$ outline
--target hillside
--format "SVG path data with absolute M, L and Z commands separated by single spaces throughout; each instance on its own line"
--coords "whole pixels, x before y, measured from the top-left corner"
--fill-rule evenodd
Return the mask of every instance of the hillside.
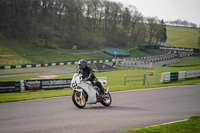
M 83 50 L 72 51 L 71 49 L 57 49 L 37 48 L 32 48 L 18 44 L 4 41 L 0 41 L 0 66 L 5 65 L 12 65 L 31 64 L 39 64 L 56 62 L 69 61 L 75 61 L 79 60 L 83 58 L 88 60 L 103 59 L 108 59 L 112 58 L 112 57 L 101 52 L 89 52 L 94 50 L 93 49 Z M 88 54 L 83 54 L 86 53 Z
M 200 35 L 200 34 L 199 34 L 197 29 L 188 28 L 174 27 L 169 27 L 168 25 L 167 30 L 167 37 L 168 35 L 167 43 L 168 43 L 176 47 L 180 47 L 195 48 L 199 48 L 198 43 L 198 38 Z
M 8 41 L 4 41 L 0 40 L 0 66 L 8 65 L 12 65 L 33 64 L 39 64 L 56 62 L 69 61 L 76 61 L 83 58 L 87 60 L 104 59 L 111 59 L 114 57 L 105 54 L 101 52 L 101 49 L 95 49 L 79 50 L 73 51 L 70 49 L 51 48 L 51 49 L 47 48 L 35 47 L 29 47 L 23 44 L 21 44 L 14 42 Z M 187 47 L 198 48 L 197 41 L 198 35 L 199 37 L 198 31 L 194 29 L 184 28 L 171 27 L 167 27 L 168 43 L 178 47 Z M 133 50 L 135 51 L 131 51 L 131 57 L 140 57 L 159 54 L 163 54 L 163 51 L 151 50 L 149 50 L 145 52 L 143 52 L 139 50 Z M 92 51 L 98 51 L 96 52 L 90 52 Z
M 32 48 L 15 43 L 11 42 L 3 41 L 0 40 L 0 66 L 11 65 L 33 64 L 40 64 L 57 62 L 70 61 L 77 61 L 81 59 L 92 60 L 111 59 L 115 57 L 111 56 L 110 56 L 102 52 L 101 49 L 96 49 L 78 50 L 74 51 L 70 49 L 61 49 L 57 48 L 57 49 L 37 48 Z M 155 55 L 159 54 L 163 54 L 163 51 L 153 50 L 149 50 L 145 52 L 145 53 L 139 50 L 133 50 L 135 51 L 131 51 L 131 57 L 139 57 Z

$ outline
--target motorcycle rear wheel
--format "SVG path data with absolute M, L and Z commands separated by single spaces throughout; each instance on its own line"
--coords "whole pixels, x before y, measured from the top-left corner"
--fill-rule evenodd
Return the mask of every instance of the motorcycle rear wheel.
M 108 91 L 107 96 L 109 97 L 104 98 L 101 102 L 102 105 L 106 106 L 110 106 L 111 102 L 112 104 L 112 99 L 110 93 Z
M 72 100 L 75 106 L 79 108 L 84 108 L 86 104 L 86 98 L 83 92 L 82 95 L 82 99 L 81 96 L 81 92 L 75 91 L 74 91 L 72 95 Z

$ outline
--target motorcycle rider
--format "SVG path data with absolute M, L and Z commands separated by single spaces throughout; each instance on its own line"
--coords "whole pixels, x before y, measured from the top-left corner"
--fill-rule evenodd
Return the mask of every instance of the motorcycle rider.
M 78 73 L 80 73 L 84 76 L 82 76 L 83 80 L 88 81 L 89 81 L 94 85 L 95 85 L 101 89 L 101 95 L 104 96 L 105 94 L 105 90 L 101 84 L 95 76 L 92 69 L 91 68 L 87 66 L 87 61 L 85 59 L 81 59 L 80 61 L 79 59 L 78 66 Z

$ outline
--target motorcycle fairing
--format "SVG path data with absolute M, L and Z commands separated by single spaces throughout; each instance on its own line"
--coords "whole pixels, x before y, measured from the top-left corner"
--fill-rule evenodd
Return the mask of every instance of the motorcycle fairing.
M 87 103 L 89 104 L 93 104 L 97 102 L 96 94 L 96 90 L 89 84 L 87 84 L 80 82 L 82 83 L 78 83 L 78 86 L 84 89 L 88 95 L 88 98 Z

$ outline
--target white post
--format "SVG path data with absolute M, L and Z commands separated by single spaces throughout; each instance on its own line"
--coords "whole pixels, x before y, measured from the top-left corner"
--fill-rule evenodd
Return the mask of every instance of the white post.
M 150 64 L 150 71 L 152 68 L 152 61 Z
M 25 90 L 24 84 L 24 80 L 21 80 L 20 82 L 21 86 L 20 84 L 21 88 L 21 92 L 24 92 Z

